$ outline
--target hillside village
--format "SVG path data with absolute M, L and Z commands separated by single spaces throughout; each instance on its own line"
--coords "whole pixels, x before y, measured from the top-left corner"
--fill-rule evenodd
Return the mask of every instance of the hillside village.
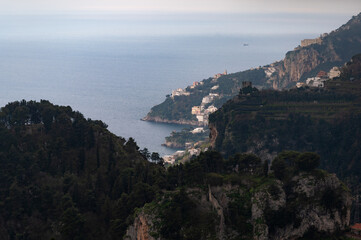
M 306 86 L 311 87 L 324 87 L 326 81 L 334 79 L 340 77 L 341 72 L 339 67 L 336 67 L 336 66 L 332 68 L 328 73 L 324 71 L 320 71 L 315 77 L 308 78 L 307 77 L 306 82 L 298 82 L 296 83 L 296 87 L 298 88 Z
M 218 92 L 219 86 L 217 82 L 220 77 L 228 75 L 226 70 L 224 73 L 216 73 L 210 82 L 214 84 L 210 89 L 209 94 L 203 97 L 200 105 L 193 106 L 190 113 L 195 116 L 200 126 L 204 126 L 207 127 L 209 122 L 209 115 L 217 111 L 219 109 L 214 106 L 214 101 L 223 97 L 223 95 Z M 328 71 L 330 72 L 319 71 L 316 76 L 307 78 L 305 82 L 297 82 L 295 87 L 299 88 L 304 87 L 310 87 L 323 88 L 326 81 L 339 78 L 341 73 L 340 68 L 335 66 Z M 201 148 L 202 142 L 198 142 L 194 144 L 189 143 L 185 145 L 185 150 L 179 150 L 172 155 L 167 155 L 163 157 L 165 162 L 169 164 L 173 164 L 185 158 L 189 159 L 193 156 L 198 156 L 201 152 Z M 186 90 L 188 89 L 195 89 L 205 84 L 202 80 L 201 82 L 195 82 L 190 86 L 184 89 L 180 88 L 172 91 L 171 98 L 178 96 L 188 96 L 192 93 Z M 278 62 L 266 66 L 257 68 L 257 70 L 263 70 L 266 77 L 269 78 L 276 72 L 276 68 L 274 66 Z M 301 46 L 307 46 L 311 44 L 319 44 L 322 39 L 321 37 L 313 41 L 312 39 L 306 39 L 301 41 Z M 190 132 L 196 134 L 205 131 L 203 127 L 199 128 L 196 128 Z M 247 81 L 242 83 L 242 87 L 252 86 L 252 83 Z M 255 86 L 261 88 L 263 87 Z
M 216 112 L 218 109 L 213 104 L 215 100 L 223 96 L 216 91 L 219 89 L 219 85 L 217 85 L 217 80 L 222 76 L 228 75 L 226 71 L 222 74 L 218 73 L 212 78 L 212 82 L 215 85 L 210 89 L 210 93 L 203 98 L 199 106 L 193 106 L 192 109 L 191 114 L 195 116 L 200 124 L 204 126 L 208 126 L 208 119 L 210 114 Z M 297 82 L 296 85 L 297 88 L 306 87 L 310 87 L 323 88 L 326 81 L 339 78 L 341 73 L 340 68 L 335 65 L 329 72 L 319 71 L 316 76 L 307 78 L 305 82 Z M 196 143 L 187 143 L 184 150 L 180 150 L 176 151 L 173 155 L 167 155 L 163 157 L 165 162 L 169 164 L 173 164 L 179 161 L 183 161 L 184 159 L 188 159 L 194 156 L 197 156 L 201 153 L 202 149 L 201 147 L 203 142 L 198 142 Z M 260 67 L 257 69 L 262 69 L 267 77 L 271 77 L 276 70 L 272 64 L 264 67 Z M 186 89 L 179 89 L 172 91 L 171 97 L 183 95 L 188 96 L 192 94 L 186 90 Z M 200 127 L 189 131 L 193 134 L 197 134 L 205 131 L 203 127 Z M 202 86 L 205 82 L 195 82 L 187 88 L 194 89 L 198 86 Z M 243 82 L 241 87 L 252 86 L 252 82 Z M 316 42 L 311 44 L 317 44 L 317 40 Z M 308 41 L 309 43 L 313 41 Z
M 204 96 L 199 106 L 193 106 L 191 112 L 192 115 L 195 115 L 199 124 L 205 126 L 209 125 L 208 124 L 208 118 L 210 114 L 216 111 L 217 111 L 217 107 L 216 107 L 212 104 L 215 100 L 220 98 L 221 96 L 217 91 L 219 87 L 219 85 L 213 85 L 215 86 L 211 87 L 210 92 L 207 96 Z M 172 100 L 176 96 L 189 96 L 191 93 L 187 91 L 186 87 L 185 89 L 179 88 L 180 89 L 173 90 L 171 96 Z M 228 75 L 227 74 L 227 70 L 226 70 L 222 73 L 218 73 L 214 75 L 211 82 L 213 83 L 217 83 L 217 81 L 220 77 Z M 201 86 L 205 83 L 203 81 L 201 82 L 193 82 L 192 86 L 187 87 L 190 89 L 194 89 L 198 87 L 196 86 Z

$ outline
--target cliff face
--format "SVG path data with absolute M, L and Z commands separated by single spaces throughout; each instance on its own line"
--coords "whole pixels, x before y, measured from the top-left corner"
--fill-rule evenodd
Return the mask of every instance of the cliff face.
M 340 66 L 347 61 L 354 55 L 361 52 L 361 13 L 351 19 L 349 22 L 327 35 L 321 38 L 321 43 L 298 48 L 296 50 L 288 52 L 283 60 L 274 64 L 275 72 L 268 80 L 268 85 L 276 89 L 287 88 L 285 87 L 293 86 L 296 81 L 304 81 L 306 77 L 312 77 L 316 75 L 318 71 L 322 70 L 327 71 L 334 66 Z
M 156 240 L 156 238 L 152 237 L 150 233 L 150 229 L 151 229 L 153 224 L 151 220 L 151 216 L 144 213 L 145 212 L 140 212 L 142 213 L 139 213 L 134 221 L 134 222 L 127 230 L 126 235 L 123 239 L 130 240 Z
M 339 65 L 344 61 L 340 57 L 334 50 L 331 41 L 326 43 L 322 43 L 322 46 L 313 46 L 305 47 L 296 51 L 288 52 L 284 60 L 278 63 L 275 67 L 277 75 L 271 77 L 269 81 L 272 83 L 272 87 L 275 89 L 283 88 L 287 87 L 293 83 L 300 81 L 300 79 L 322 64 L 326 63 L 330 66 L 335 65 Z M 318 49 L 324 49 L 321 51 Z
M 318 175 L 307 173 L 302 173 L 293 177 L 289 183 L 284 183 L 278 180 L 273 180 L 269 183 L 264 183 L 251 191 L 252 183 L 242 180 L 243 187 L 235 185 L 208 186 L 208 190 L 195 188 L 187 188 L 187 195 L 195 204 L 194 208 L 203 213 L 216 213 L 208 216 L 214 219 L 212 227 L 215 231 L 215 235 L 206 235 L 196 239 L 234 239 L 240 236 L 251 239 L 263 240 L 272 239 L 296 239 L 310 233 L 321 232 L 327 235 L 331 235 L 338 231 L 344 231 L 349 225 L 351 202 L 351 195 L 341 182 L 333 175 L 320 172 Z M 136 240 L 171 239 L 160 236 L 162 219 L 154 220 L 154 216 L 161 216 L 162 206 L 165 202 L 160 201 L 152 211 L 152 216 L 145 214 L 143 210 L 136 218 L 132 226 L 128 228 L 126 239 Z M 244 219 L 233 219 L 234 211 L 243 211 L 248 218 Z M 186 224 L 175 227 L 183 230 L 181 238 L 192 232 Z M 196 219 L 199 212 L 193 212 L 192 216 Z M 152 229 L 153 236 L 157 236 L 157 238 L 152 237 L 149 229 Z M 157 227 L 153 224 L 157 221 Z
M 273 190 L 267 189 L 263 189 L 255 193 L 252 199 L 252 219 L 254 227 L 254 233 L 259 240 L 274 239 L 296 239 L 303 236 L 309 232 L 313 231 L 317 232 L 332 233 L 336 230 L 345 230 L 349 225 L 350 211 L 352 200 L 350 193 L 344 190 L 344 187 L 335 175 L 326 176 L 322 179 L 318 179 L 314 176 L 303 174 L 293 177 L 291 181 L 292 185 L 286 193 L 284 184 L 279 181 L 273 186 Z M 328 195 L 332 196 L 335 203 L 325 202 Z M 277 222 L 278 217 L 286 218 L 284 222 Z M 272 221 L 270 220 L 276 220 L 274 226 L 266 223 Z M 333 208 L 337 205 L 342 208 Z M 294 207 L 291 210 L 290 206 Z M 295 202 L 296 205 L 292 206 Z

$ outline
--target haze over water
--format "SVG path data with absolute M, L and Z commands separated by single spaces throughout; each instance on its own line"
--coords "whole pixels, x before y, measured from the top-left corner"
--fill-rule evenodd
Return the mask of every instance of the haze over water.
M 140 121 L 154 105 L 162 102 L 172 89 L 183 88 L 195 81 L 200 81 L 226 69 L 230 72 L 234 72 L 267 64 L 282 59 L 287 51 L 296 47 L 303 38 L 317 37 L 319 33 L 327 32 L 346 22 L 351 16 L 323 16 L 319 18 L 315 16 L 309 16 L 308 23 L 301 23 L 306 16 L 293 16 L 284 15 L 275 24 L 262 20 L 269 25 L 259 29 L 261 18 L 273 17 L 261 15 L 234 16 L 224 15 L 156 15 L 108 15 L 60 14 L 55 16 L 47 15 L 0 15 L 0 105 L 3 106 L 9 102 L 23 99 L 28 100 L 46 99 L 57 105 L 70 105 L 73 109 L 82 112 L 86 118 L 100 119 L 109 125 L 109 130 L 118 135 L 126 138 L 133 137 L 141 148 L 147 147 L 151 151 L 167 154 L 175 151 L 159 146 L 172 130 L 181 130 L 184 126 L 151 123 Z M 320 23 L 316 27 L 313 22 Z M 293 26 L 303 26 L 298 29 Z

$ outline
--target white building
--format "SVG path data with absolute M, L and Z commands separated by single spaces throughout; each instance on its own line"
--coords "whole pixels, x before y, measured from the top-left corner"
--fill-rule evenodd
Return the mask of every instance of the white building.
M 337 67 L 333 67 L 328 74 L 329 78 L 332 79 L 336 77 L 340 77 L 341 73 L 340 69 Z
M 195 156 L 193 155 L 198 156 L 200 154 L 201 150 L 200 149 L 192 148 L 193 149 L 189 149 L 188 151 L 192 157 L 193 156 Z
M 313 77 L 311 78 L 307 78 L 306 83 L 308 86 L 315 87 L 324 87 L 324 82 L 327 80 L 323 79 L 319 78 L 321 77 Z
M 277 70 L 273 67 L 268 67 L 265 71 L 265 73 L 268 78 L 272 76 L 271 75 Z
M 199 122 L 203 122 L 204 120 L 204 115 L 202 114 L 198 114 L 200 115 L 196 115 L 196 117 L 198 121 Z
M 204 105 L 210 103 L 213 99 L 213 97 L 209 96 L 205 96 L 202 100 L 202 104 Z
M 193 134 L 203 133 L 204 131 L 204 130 L 201 126 L 200 128 L 196 128 L 191 131 L 192 135 Z
M 185 153 L 185 151 L 181 150 L 179 151 L 177 151 L 173 154 L 174 158 L 182 157 Z
M 201 114 L 201 113 L 203 110 L 204 109 L 203 106 L 193 106 L 192 108 L 192 112 L 190 112 L 194 115 L 196 115 Z
M 216 85 L 212 87 L 211 90 L 217 90 L 219 87 L 219 85 Z
M 185 90 L 181 88 L 179 88 L 177 89 L 172 91 L 172 98 L 174 98 L 174 96 L 179 96 L 183 95 L 188 96 L 191 94 Z
M 173 156 L 171 155 L 167 155 L 163 156 L 163 159 L 165 163 L 174 164 L 175 160 Z
M 213 113 L 218 110 L 214 105 L 212 105 L 208 107 L 204 112 L 207 114 Z
M 306 83 L 301 82 L 297 82 L 296 85 L 297 88 L 303 87 L 305 84 Z

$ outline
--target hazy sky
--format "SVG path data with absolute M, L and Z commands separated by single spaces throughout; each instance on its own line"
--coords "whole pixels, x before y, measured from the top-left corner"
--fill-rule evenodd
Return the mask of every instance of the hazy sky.
M 309 34 L 302 36 L 314 37 L 321 33 L 332 31 L 348 21 L 352 16 L 361 12 L 361 0 L 304 0 L 300 1 L 290 0 L 0 0 L 0 38 L 28 39 L 34 37 L 73 37 L 77 36 L 86 37 L 91 35 L 98 36 L 118 36 L 122 35 L 133 36 L 181 35 L 210 34 Z
M 0 12 L 5 13 L 32 13 L 62 11 L 136 11 L 159 12 L 218 12 L 227 13 L 231 12 L 266 13 L 280 12 L 297 13 L 322 13 L 355 14 L 361 11 L 361 0 L 282 0 L 0 0 Z

